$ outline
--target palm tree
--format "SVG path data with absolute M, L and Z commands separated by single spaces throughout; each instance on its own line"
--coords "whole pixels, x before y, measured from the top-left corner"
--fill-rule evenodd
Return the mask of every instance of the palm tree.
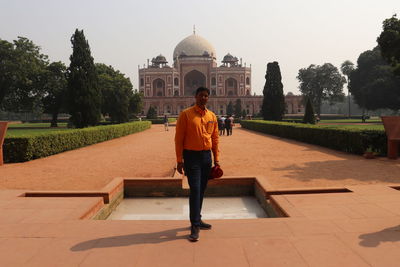
M 350 93 L 349 91 L 350 75 L 351 73 L 354 69 L 354 65 L 351 61 L 347 60 L 341 64 L 341 71 L 346 77 L 347 75 L 347 80 L 348 98 L 348 103 L 349 107 L 348 112 L 348 116 L 350 119 L 351 113 L 350 107 L 351 99 Z

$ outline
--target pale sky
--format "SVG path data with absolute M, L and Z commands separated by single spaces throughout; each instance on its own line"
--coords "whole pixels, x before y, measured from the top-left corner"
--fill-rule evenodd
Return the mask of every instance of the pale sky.
M 262 95 L 265 78 L 266 66 L 268 62 L 279 61 L 285 93 L 290 92 L 299 93 L 298 87 L 299 83 L 296 78 L 299 69 L 307 67 L 311 64 L 319 65 L 330 62 L 339 68 L 342 61 L 349 60 L 355 63 L 360 53 L 376 46 L 376 39 L 381 32 L 383 19 L 391 17 L 395 13 L 400 14 L 400 0 L 394 0 L 352 0 L 337 0 L 333 1 L 321 0 L 282 0 L 278 1 L 258 0 L 229 0 L 225 1 L 213 0 L 194 1 L 190 0 L 111 0 L 0 0 L 0 39 L 11 41 L 20 36 L 27 37 L 42 48 L 42 52 L 48 55 L 51 61 L 61 61 L 69 66 L 69 57 L 72 52 L 70 39 L 76 28 L 83 29 L 90 46 L 95 62 L 111 65 L 131 78 L 134 88 L 138 88 L 138 66 L 146 63 L 148 59 L 163 54 L 172 66 L 172 56 L 175 46 L 183 39 L 191 34 L 196 24 L 196 33 L 209 41 L 216 49 L 218 65 L 228 52 L 252 66 L 252 91 Z

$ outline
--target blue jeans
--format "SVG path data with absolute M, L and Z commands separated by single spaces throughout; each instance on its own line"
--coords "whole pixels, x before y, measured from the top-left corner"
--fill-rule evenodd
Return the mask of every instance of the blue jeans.
M 188 178 L 189 185 L 190 189 L 189 204 L 190 210 L 190 221 L 193 226 L 200 226 L 202 204 L 205 190 L 206 189 L 212 165 L 211 152 L 210 150 L 204 151 L 196 151 L 184 150 L 183 153 L 184 163 L 184 167 L 185 173 Z

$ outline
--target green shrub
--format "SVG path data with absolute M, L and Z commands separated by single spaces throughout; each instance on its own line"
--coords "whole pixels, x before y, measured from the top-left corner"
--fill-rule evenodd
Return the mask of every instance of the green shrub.
M 142 131 L 151 127 L 150 122 L 144 121 L 142 122 L 135 122 L 112 125 L 92 127 L 87 128 L 53 132 L 46 133 L 41 135 L 31 136 L 11 137 L 5 139 L 3 147 L 4 151 L 4 161 L 8 163 L 15 162 L 22 162 L 44 157 L 70 150 L 105 141 Z
M 341 151 L 357 154 L 361 154 L 365 152 L 366 148 L 370 147 L 380 155 L 386 155 L 387 151 L 387 138 L 384 130 L 370 129 L 346 128 L 342 128 L 337 126 L 327 127 L 320 127 L 316 125 L 283 122 L 261 121 L 248 120 L 241 123 L 242 127 L 247 129 L 256 131 L 285 138 L 292 139 L 303 142 L 322 146 Z

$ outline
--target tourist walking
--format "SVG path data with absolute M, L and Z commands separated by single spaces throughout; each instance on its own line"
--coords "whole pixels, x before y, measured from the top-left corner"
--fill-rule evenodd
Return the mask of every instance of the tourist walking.
M 219 134 L 220 136 L 224 134 L 225 128 L 224 122 L 221 118 L 220 116 L 218 119 L 218 124 Z
M 232 123 L 231 116 L 228 116 L 225 120 L 225 127 L 227 134 L 227 136 L 231 135 L 232 131 Z
M 168 128 L 169 124 L 167 115 L 165 115 L 163 119 L 163 120 L 165 131 L 166 131 L 170 130 Z
M 230 135 L 232 135 L 232 131 L 234 126 L 235 126 L 234 122 L 234 118 L 232 114 L 229 118 L 231 123 L 230 131 Z
M 195 105 L 182 111 L 179 116 L 176 126 L 175 142 L 175 146 L 177 162 L 177 171 L 182 174 L 184 172 L 188 179 L 190 189 L 189 204 L 190 212 L 191 232 L 189 238 L 190 242 L 199 240 L 199 233 L 200 229 L 211 229 L 212 226 L 201 220 L 201 212 L 203 199 L 212 166 L 212 152 L 214 160 L 214 165 L 219 165 L 219 157 L 218 142 L 219 140 L 217 119 L 214 113 L 206 108 L 210 93 L 209 89 L 204 87 L 199 87 L 196 91 L 195 97 L 196 101 Z
M 226 130 L 225 126 L 225 122 L 226 118 L 223 116 L 221 117 L 222 123 L 223 127 L 224 125 L 222 135 L 225 135 L 225 128 Z

